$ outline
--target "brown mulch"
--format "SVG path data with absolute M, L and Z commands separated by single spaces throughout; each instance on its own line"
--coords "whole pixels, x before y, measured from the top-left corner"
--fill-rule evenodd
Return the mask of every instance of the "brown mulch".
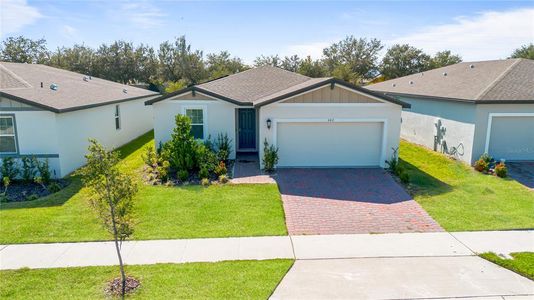
M 114 296 L 120 296 L 122 292 L 122 280 L 120 277 L 114 279 L 110 282 L 108 284 L 105 290 L 106 294 Z M 131 276 L 127 276 L 126 279 L 126 288 L 125 293 L 128 294 L 134 292 L 140 285 L 140 281 Z

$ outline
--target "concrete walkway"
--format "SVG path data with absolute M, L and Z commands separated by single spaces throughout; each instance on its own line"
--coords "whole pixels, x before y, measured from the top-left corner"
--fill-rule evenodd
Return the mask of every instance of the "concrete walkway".
M 230 260 L 258 260 L 282 258 L 308 260 L 331 259 L 401 257 L 472 256 L 478 253 L 490 251 L 506 255 L 511 252 L 534 251 L 534 230 L 526 231 L 478 232 L 452 233 L 440 232 L 428 233 L 366 234 L 306 236 L 252 237 L 138 241 L 128 241 L 123 243 L 122 247 L 124 259 L 127 264 L 179 263 L 191 262 L 210 262 Z M 36 268 L 47 268 L 85 266 L 116 265 L 117 261 L 113 242 L 84 242 L 77 243 L 26 244 L 12 245 L 0 245 L 0 269 L 15 269 L 23 267 Z

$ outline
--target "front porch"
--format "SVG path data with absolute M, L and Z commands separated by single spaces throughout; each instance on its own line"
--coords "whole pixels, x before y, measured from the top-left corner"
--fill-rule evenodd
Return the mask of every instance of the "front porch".
M 261 183 L 268 183 L 266 184 L 276 183 L 272 176 L 264 173 L 260 168 L 260 164 L 258 152 L 237 152 L 234 166 L 232 183 L 239 184 L 252 183 L 256 184 Z

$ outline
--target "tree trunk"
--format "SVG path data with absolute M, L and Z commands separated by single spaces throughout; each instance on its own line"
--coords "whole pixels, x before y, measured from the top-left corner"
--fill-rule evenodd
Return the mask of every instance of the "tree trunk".
M 109 190 L 109 187 L 107 183 L 106 186 L 108 190 L 108 202 L 110 206 L 111 219 L 112 223 L 114 239 L 114 243 L 115 245 L 120 267 L 122 285 L 121 296 L 123 300 L 125 296 L 125 291 L 126 277 L 124 269 L 124 267 L 121 254 L 121 250 L 119 246 L 117 229 L 115 219 L 115 213 L 113 204 Z

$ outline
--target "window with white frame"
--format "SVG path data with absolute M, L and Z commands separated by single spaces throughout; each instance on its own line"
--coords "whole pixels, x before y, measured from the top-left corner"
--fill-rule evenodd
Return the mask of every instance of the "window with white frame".
M 10 115 L 8 116 L 4 115 L 0 115 L 0 153 L 7 154 L 13 153 L 17 153 L 17 141 L 14 116 Z
M 119 105 L 116 105 L 115 108 L 115 124 L 116 130 L 122 129 L 121 128 L 120 111 L 120 109 Z
M 196 106 L 192 106 L 190 107 L 184 107 L 183 113 L 191 119 L 191 132 L 195 139 L 199 139 L 203 140 L 205 133 L 205 112 L 206 112 L 204 107 Z

